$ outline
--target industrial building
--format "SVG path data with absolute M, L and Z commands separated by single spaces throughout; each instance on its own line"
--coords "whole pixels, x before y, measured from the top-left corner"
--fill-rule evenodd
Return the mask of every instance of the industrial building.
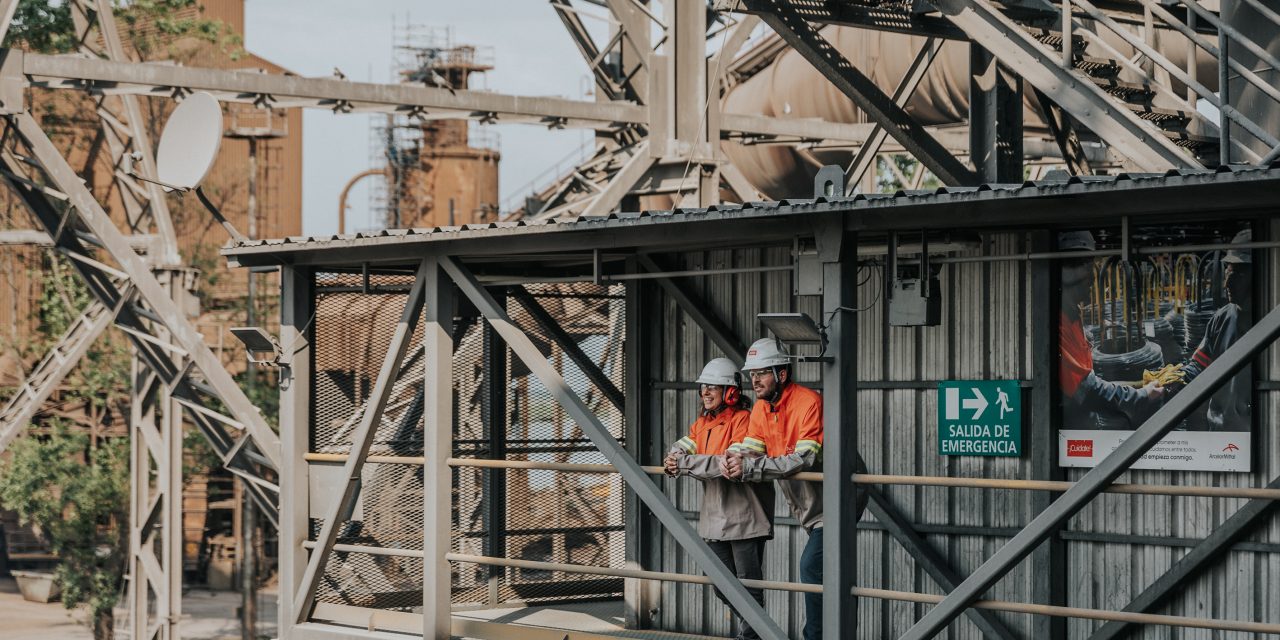
M 748 625 L 771 640 L 805 636 L 807 595 L 822 600 L 822 638 L 1261 638 L 1280 633 L 1280 449 L 1277 442 L 1280 156 L 1280 10 L 1269 0 L 906 2 L 747 0 L 550 0 L 594 81 L 594 101 L 512 95 L 467 88 L 488 61 L 449 39 L 411 48 L 402 83 L 384 84 L 123 61 L 118 55 L 79 57 L 6 50 L 0 65 L 3 176 L 37 228 L 85 280 L 94 299 L 85 320 L 120 328 L 135 354 L 128 596 L 130 638 L 182 638 L 180 548 L 183 430 L 201 433 L 278 540 L 278 636 L 285 639 L 735 637 Z M 278 429 L 247 397 L 186 314 L 185 266 L 139 253 L 33 116 L 29 90 L 169 98 L 231 110 L 315 109 L 384 115 L 383 164 L 365 173 L 382 181 L 384 228 L 262 238 L 205 203 L 231 238 L 220 254 L 231 267 L 279 277 L 279 314 L 236 329 L 252 361 L 279 381 Z M 663 455 L 698 415 L 699 370 L 716 356 L 742 366 L 759 337 L 788 349 L 796 383 L 821 392 L 820 462 L 789 478 L 822 495 L 822 578 L 805 582 L 800 566 L 812 535 L 778 497 L 761 581 L 740 580 L 695 531 L 704 493 L 693 479 L 663 477 Z M 496 153 L 467 134 L 471 122 L 590 129 L 595 153 L 508 212 L 496 211 Z M 178 183 L 135 133 L 130 179 L 205 196 L 198 174 Z M 30 408 L 59 373 L 44 373 L 19 386 L 13 405 Z M 165 235 L 164 196 L 151 187 L 145 227 Z M 76 4 L 109 34 L 112 7 L 102 0 Z M 80 356 L 71 348 L 51 353 L 51 371 Z M 607 40 L 582 20 L 605 16 Z M 747 588 L 767 590 L 761 606 Z

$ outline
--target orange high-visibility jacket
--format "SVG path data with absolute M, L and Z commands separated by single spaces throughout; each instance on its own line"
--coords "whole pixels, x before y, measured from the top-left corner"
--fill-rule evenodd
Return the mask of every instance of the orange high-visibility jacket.
M 689 434 L 672 445 L 668 454 L 675 454 L 678 461 L 678 475 L 686 475 L 700 479 L 705 487 L 697 530 L 700 536 L 706 540 L 719 541 L 743 540 L 764 537 L 772 537 L 774 490 L 770 484 L 747 485 L 731 482 L 721 476 L 719 457 L 731 449 L 739 447 L 747 431 L 749 412 L 735 407 L 726 407 L 711 415 L 704 413 L 691 425 Z
M 774 404 L 759 398 L 752 409 L 747 433 L 741 446 L 743 454 L 743 481 L 756 483 L 777 480 L 795 518 L 809 531 L 823 524 L 823 500 L 821 483 L 785 479 L 801 471 L 821 471 L 823 429 L 822 396 L 809 388 L 790 382 Z

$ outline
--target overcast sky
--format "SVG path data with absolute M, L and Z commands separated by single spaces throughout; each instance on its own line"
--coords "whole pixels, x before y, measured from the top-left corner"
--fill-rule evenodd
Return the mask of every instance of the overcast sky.
M 351 80 L 386 82 L 391 80 L 393 17 L 396 25 L 411 23 L 453 28 L 455 43 L 492 47 L 496 69 L 481 80 L 490 90 L 511 94 L 581 98 L 590 87 L 586 66 L 548 2 L 540 0 L 367 0 L 358 4 L 345 0 L 246 0 L 245 48 L 303 76 L 329 76 L 337 66 Z M 305 110 L 303 224 L 305 234 L 323 234 L 336 232 L 337 200 L 342 186 L 356 173 L 371 166 L 370 117 L 366 115 L 337 115 L 318 110 Z M 551 175 L 543 175 L 558 161 L 575 154 L 588 139 L 582 131 L 553 131 L 530 125 L 488 126 L 501 138 L 500 192 L 502 200 L 523 194 L 529 181 L 545 182 Z M 349 197 L 348 232 L 372 226 L 365 180 Z M 588 27 L 603 30 L 605 24 L 589 19 Z

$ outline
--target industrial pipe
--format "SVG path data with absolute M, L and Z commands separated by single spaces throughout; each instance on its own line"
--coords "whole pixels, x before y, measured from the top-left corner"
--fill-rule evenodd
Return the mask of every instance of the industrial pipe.
M 338 214 L 338 235 L 345 234 L 345 217 L 347 197 L 351 188 L 361 179 L 374 175 L 385 175 L 385 170 L 378 168 L 365 170 L 357 174 L 350 179 L 343 188 L 340 194 Z

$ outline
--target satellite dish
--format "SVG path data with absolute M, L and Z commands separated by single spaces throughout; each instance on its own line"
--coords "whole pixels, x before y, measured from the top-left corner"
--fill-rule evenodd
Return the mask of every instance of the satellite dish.
M 167 191 L 191 189 L 199 185 L 211 168 L 217 155 L 223 135 L 223 119 L 220 105 L 214 97 L 204 92 L 198 92 L 189 96 L 176 107 L 169 118 L 161 135 L 157 151 L 157 180 Z

